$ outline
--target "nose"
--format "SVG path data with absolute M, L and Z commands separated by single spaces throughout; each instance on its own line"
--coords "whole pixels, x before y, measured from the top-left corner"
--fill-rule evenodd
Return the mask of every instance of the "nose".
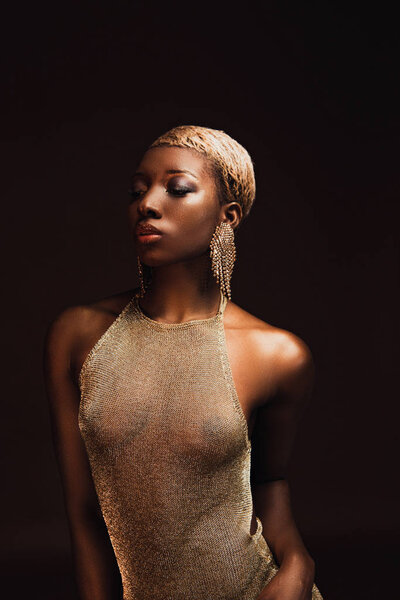
M 157 201 L 157 195 L 153 190 L 153 194 L 148 190 L 139 200 L 137 206 L 138 214 L 143 217 L 148 216 L 159 218 L 161 214 L 159 207 L 159 201 Z

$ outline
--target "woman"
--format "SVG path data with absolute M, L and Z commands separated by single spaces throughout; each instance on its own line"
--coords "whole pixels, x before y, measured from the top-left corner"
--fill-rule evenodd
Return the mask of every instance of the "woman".
M 85 306 L 67 308 L 50 324 L 45 347 L 45 373 L 57 456 L 59 463 L 70 530 L 77 583 L 82 600 L 273 600 L 322 600 L 314 581 L 315 564 L 303 543 L 291 514 L 287 469 L 298 420 L 312 389 L 314 373 L 313 360 L 308 346 L 294 334 L 273 326 L 246 312 L 231 300 L 230 280 L 235 259 L 234 233 L 251 208 L 255 194 L 254 166 L 246 150 L 226 133 L 203 127 L 180 125 L 158 138 L 146 151 L 132 180 L 129 219 L 138 256 L 140 287 Z

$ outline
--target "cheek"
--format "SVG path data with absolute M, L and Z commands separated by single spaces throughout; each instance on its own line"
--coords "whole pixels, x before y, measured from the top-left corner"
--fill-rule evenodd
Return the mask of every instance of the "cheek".
M 193 200 L 183 207 L 177 216 L 176 225 L 177 223 L 176 238 L 182 246 L 188 246 L 196 251 L 204 251 L 211 239 L 215 228 L 216 218 L 214 206 L 210 202 L 198 201 Z
M 189 233 L 205 236 L 211 236 L 214 230 L 217 216 L 216 212 L 217 208 L 214 201 L 204 192 L 191 195 L 186 198 L 179 204 L 175 208 L 175 221 L 179 230 Z

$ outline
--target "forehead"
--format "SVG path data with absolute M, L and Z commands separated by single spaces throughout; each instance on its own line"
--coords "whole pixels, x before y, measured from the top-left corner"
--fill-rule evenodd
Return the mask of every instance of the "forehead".
M 161 146 L 150 149 L 146 151 L 141 160 L 137 170 L 156 176 L 164 174 L 170 170 L 185 170 L 190 171 L 199 179 L 204 179 L 211 178 L 212 174 L 209 161 L 207 157 L 193 149 L 176 147 Z

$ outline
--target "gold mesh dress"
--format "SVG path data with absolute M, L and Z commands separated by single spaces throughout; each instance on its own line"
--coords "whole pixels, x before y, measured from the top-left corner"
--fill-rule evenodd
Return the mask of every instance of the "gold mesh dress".
M 255 600 L 262 589 L 279 570 L 262 533 L 262 524 L 257 516 L 257 531 L 251 535 L 250 528 L 253 507 L 250 483 L 251 446 L 246 420 L 235 390 L 227 352 L 223 322 L 226 297 L 221 294 L 219 310 L 213 317 L 172 324 L 158 322 L 145 315 L 140 308 L 137 294 L 133 297 L 87 355 L 79 376 L 81 399 L 79 411 L 79 427 L 85 443 L 101 508 L 122 577 L 124 600 Z M 323 599 L 314 583 L 313 600 Z

